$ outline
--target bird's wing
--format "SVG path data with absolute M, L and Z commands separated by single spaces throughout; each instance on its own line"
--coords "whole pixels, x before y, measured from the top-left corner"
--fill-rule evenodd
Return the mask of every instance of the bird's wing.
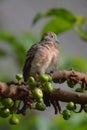
M 23 69 L 23 73 L 24 81 L 27 81 L 28 76 L 29 78 L 31 68 L 31 64 L 36 52 L 38 48 L 38 44 L 34 44 L 28 51 L 26 57 L 25 63 Z

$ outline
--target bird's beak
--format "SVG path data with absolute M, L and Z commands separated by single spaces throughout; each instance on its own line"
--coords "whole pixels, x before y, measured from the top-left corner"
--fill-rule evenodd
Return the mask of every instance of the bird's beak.
M 60 44 L 59 40 L 56 40 L 56 43 L 59 44 Z

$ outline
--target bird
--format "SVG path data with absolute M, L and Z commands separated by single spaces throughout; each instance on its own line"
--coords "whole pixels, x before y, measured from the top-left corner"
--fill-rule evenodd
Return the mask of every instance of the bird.
M 53 32 L 48 32 L 44 33 L 40 41 L 35 44 L 34 43 L 28 51 L 26 55 L 26 57 L 23 68 L 23 77 L 25 82 L 27 82 L 28 78 L 31 76 L 35 76 L 37 74 L 39 75 L 44 73 L 45 74 L 49 74 L 53 73 L 58 69 L 59 61 L 59 49 L 57 45 L 58 42 L 59 44 L 58 38 L 57 40 L 57 35 Z

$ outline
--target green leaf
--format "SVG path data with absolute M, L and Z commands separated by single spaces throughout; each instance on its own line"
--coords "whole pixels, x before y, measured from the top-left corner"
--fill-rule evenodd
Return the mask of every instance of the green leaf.
M 86 31 L 82 29 L 80 29 L 78 33 L 79 33 L 79 34 L 82 38 L 82 39 L 87 41 L 87 31 Z
M 80 15 L 77 15 L 76 18 L 76 22 L 78 25 L 82 25 L 86 22 L 87 18 Z
M 38 36 L 31 32 L 25 32 L 21 34 L 18 38 L 21 43 L 24 47 L 26 51 L 34 44 L 40 39 L 37 37 Z M 25 44 L 24 45 L 24 43 L 25 43 Z
M 75 30 L 83 40 L 87 41 L 87 30 L 85 30 L 80 27 L 76 27 L 74 28 Z
M 32 25 L 36 24 L 37 22 L 43 18 L 44 18 L 44 14 L 40 13 L 37 13 L 33 20 L 32 21 Z
M 69 11 L 63 8 L 52 8 L 54 9 L 50 9 L 46 14 L 46 16 L 53 16 L 60 17 L 67 20 L 68 21 L 72 22 L 73 24 L 76 20 L 76 19 L 74 15 Z
M 26 53 L 25 48 L 21 45 L 19 41 L 16 40 L 18 39 L 15 39 L 12 45 L 13 48 L 16 54 L 17 61 L 20 67 L 22 67 L 23 66 Z
M 57 34 L 59 34 L 72 28 L 73 26 L 74 25 L 70 22 L 69 22 L 66 20 L 60 17 L 58 18 L 58 17 L 51 20 L 44 26 L 42 31 L 43 33 L 48 31 L 52 31 L 56 33 Z
M 0 50 L 0 57 L 3 57 L 7 55 L 6 51 L 5 51 L 1 49 Z
M 36 14 L 36 15 L 33 20 L 32 23 L 33 25 L 37 23 L 38 21 L 44 18 L 55 16 L 53 17 L 60 17 L 72 23 L 74 23 L 76 20 L 75 16 L 69 11 L 65 9 L 61 8 L 51 8 L 53 9 L 49 9 L 47 12 L 43 13 L 40 13 Z
M 4 31 L 0 31 L 0 39 L 2 40 L 9 41 L 7 42 L 11 41 L 10 42 L 14 40 L 14 38 L 12 34 L 8 32 Z
M 74 27 L 74 29 L 83 40 L 87 41 L 87 17 L 85 17 L 77 15 L 76 18 L 76 23 Z
M 6 41 L 9 45 L 10 44 L 13 49 L 13 51 L 14 51 L 16 56 L 17 62 L 19 65 L 20 66 L 22 66 L 24 61 L 25 54 L 25 50 L 24 47 L 17 39 L 14 35 L 10 33 L 5 31 L 1 31 L 0 34 L 0 40 Z
M 64 60 L 64 64 L 62 61 L 62 66 L 61 64 L 60 68 L 65 69 L 74 69 L 78 71 L 87 72 L 87 60 L 83 58 L 79 57 L 71 57 L 69 58 L 69 57 L 65 59 L 67 60 Z
M 30 48 L 28 47 L 32 47 L 30 46 L 35 43 L 38 39 L 38 37 L 36 37 L 33 33 L 29 32 L 25 32 L 23 33 L 19 36 L 20 35 L 15 36 L 14 34 L 4 31 L 1 31 L 0 34 L 0 40 L 6 41 L 12 48 L 13 49 L 13 53 L 15 54 L 17 64 L 21 67 L 23 67 L 24 62 L 26 54 L 26 51 Z

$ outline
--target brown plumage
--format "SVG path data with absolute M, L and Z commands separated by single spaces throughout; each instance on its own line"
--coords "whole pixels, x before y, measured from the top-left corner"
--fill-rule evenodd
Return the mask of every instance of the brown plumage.
M 52 72 L 56 71 L 59 63 L 59 51 L 56 44 L 57 42 L 57 37 L 55 33 L 51 32 L 48 32 L 44 34 L 40 42 L 36 44 L 35 44 L 28 50 L 24 66 L 23 71 L 24 82 L 25 81 L 27 81 L 28 77 L 31 76 L 35 76 L 36 73 L 40 74 L 41 73 L 46 73 L 50 74 Z

